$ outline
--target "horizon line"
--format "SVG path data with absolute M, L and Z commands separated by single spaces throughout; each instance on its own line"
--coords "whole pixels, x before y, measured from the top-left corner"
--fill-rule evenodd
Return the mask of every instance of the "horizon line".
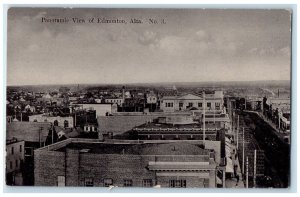
M 265 82 L 284 81 L 292 81 L 289 79 L 272 79 L 270 80 L 248 80 L 242 81 L 244 80 L 228 81 L 207 81 L 189 82 L 149 82 L 138 82 L 120 83 L 66 83 L 48 84 L 14 84 L 10 85 L 6 84 L 6 87 L 17 86 L 42 86 L 61 85 L 124 85 L 145 84 L 160 84 L 179 83 L 226 83 L 241 82 L 245 83 L 246 82 Z

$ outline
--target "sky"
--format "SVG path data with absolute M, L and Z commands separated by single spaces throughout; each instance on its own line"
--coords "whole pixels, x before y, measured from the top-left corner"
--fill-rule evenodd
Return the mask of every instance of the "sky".
M 233 81 L 280 80 L 290 80 L 291 36 L 291 27 L 290 10 L 255 10 L 205 9 L 74 9 L 40 8 L 10 8 L 8 12 L 7 35 L 7 85 L 71 84 L 93 83 L 106 84 L 177 82 Z M 71 21 L 73 17 L 86 19 L 86 23 L 41 23 L 42 18 L 69 18 Z M 126 20 L 128 24 L 87 23 L 90 18 L 122 19 Z M 144 24 L 129 24 L 130 19 L 141 19 Z M 150 24 L 148 19 L 156 19 L 159 24 Z M 166 24 L 160 23 L 163 18 Z

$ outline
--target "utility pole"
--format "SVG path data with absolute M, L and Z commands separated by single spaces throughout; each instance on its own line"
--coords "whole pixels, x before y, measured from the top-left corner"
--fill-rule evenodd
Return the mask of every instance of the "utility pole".
M 255 189 L 256 185 L 256 166 L 257 154 L 256 156 L 257 152 L 255 148 L 254 153 L 254 166 L 253 171 L 254 169 L 253 176 L 253 186 Z
M 205 104 L 206 106 L 205 101 L 205 91 L 203 91 L 203 144 L 205 144 Z
M 242 149 L 242 173 L 244 174 L 245 159 L 245 146 L 244 133 L 244 129 L 243 127 L 242 140 L 242 146 L 243 144 Z
M 237 129 L 237 135 L 236 133 L 237 138 L 237 142 L 236 146 L 237 150 L 239 145 L 238 143 L 239 133 L 239 114 L 238 116 Z
M 246 188 L 248 188 L 248 155 L 246 158 Z

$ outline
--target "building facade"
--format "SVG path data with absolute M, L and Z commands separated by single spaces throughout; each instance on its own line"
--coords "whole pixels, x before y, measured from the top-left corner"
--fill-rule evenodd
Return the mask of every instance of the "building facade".
M 201 96 L 196 95 L 192 94 L 188 94 L 181 96 L 166 96 L 161 98 L 160 103 L 160 109 L 165 112 L 170 112 L 181 111 L 190 109 L 201 110 L 205 107 L 206 112 L 207 111 L 217 110 L 219 111 L 223 109 L 224 99 L 223 92 L 221 91 L 216 91 L 212 94 L 205 94 L 205 99 Z
M 23 164 L 24 160 L 24 152 L 25 142 L 23 141 L 18 141 L 18 140 L 14 138 L 15 139 L 6 140 L 6 181 L 7 185 L 22 185 L 23 183 L 21 168 Z
M 79 139 L 69 139 L 35 151 L 35 186 L 90 186 L 105 187 L 109 186 L 128 187 L 151 187 L 155 186 L 162 187 L 190 187 L 204 188 L 207 187 L 212 188 L 216 187 L 216 169 L 215 154 L 214 150 L 201 147 L 197 142 L 191 143 L 184 142 L 160 143 L 131 143 L 125 144 L 116 142 L 112 143 Z
M 124 100 L 123 98 L 106 98 L 105 101 L 105 103 L 113 104 L 117 104 L 119 106 L 123 106 Z
M 39 115 L 35 115 L 29 116 L 29 122 L 47 122 L 51 123 L 55 126 L 59 126 L 65 128 L 74 128 L 74 120 L 73 122 L 74 117 L 70 116 L 64 116 L 66 117 L 58 116 L 51 116 L 44 114 L 37 114 Z

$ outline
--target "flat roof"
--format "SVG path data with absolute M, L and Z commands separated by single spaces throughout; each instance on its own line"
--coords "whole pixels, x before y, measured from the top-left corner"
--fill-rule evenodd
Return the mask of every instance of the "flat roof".
M 209 156 L 210 150 L 203 148 L 203 145 L 199 144 L 185 142 L 159 143 L 134 144 L 124 144 L 120 143 L 116 144 L 112 143 L 94 143 L 76 142 L 72 142 L 61 148 L 54 150 L 63 152 L 67 149 L 73 149 L 78 150 L 82 153 L 112 154 L 129 155 L 158 155 L 156 156 L 162 155 L 193 156 L 197 156 L 201 157 L 202 156 L 207 157 L 207 160 L 209 160 Z
M 192 124 L 176 124 L 160 123 L 156 123 L 150 122 L 152 123 L 147 123 L 140 125 L 136 127 L 133 128 L 137 128 L 142 129 L 144 128 L 149 129 L 153 128 L 154 129 L 160 129 L 158 128 L 164 129 L 168 129 L 166 128 L 173 129 L 202 129 L 204 124 L 196 122 Z M 212 123 L 205 123 L 206 129 L 210 129 L 219 128 L 221 125 L 221 123 L 219 122 L 214 123 L 216 124 Z

